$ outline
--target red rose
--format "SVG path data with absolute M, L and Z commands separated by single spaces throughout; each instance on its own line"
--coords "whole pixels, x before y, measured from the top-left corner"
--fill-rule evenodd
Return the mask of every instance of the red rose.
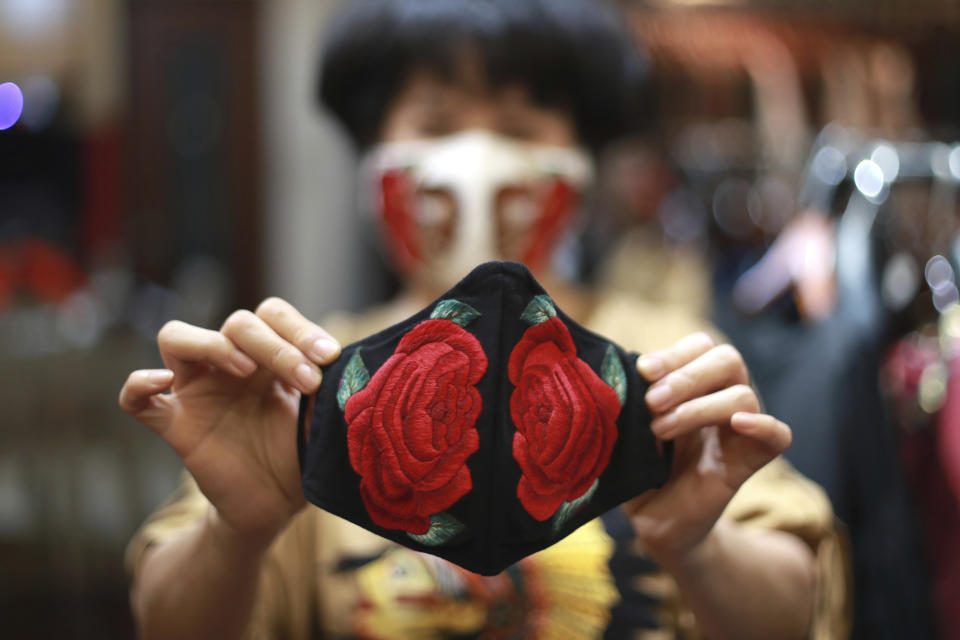
M 523 473 L 517 489 L 518 498 L 528 512 L 539 521 L 549 519 L 564 502 L 573 500 L 584 494 L 607 466 L 618 434 L 616 426 L 620 405 L 617 395 L 586 363 L 577 357 L 575 345 L 567 328 L 557 316 L 530 327 L 513 350 L 508 363 L 508 377 L 515 387 L 510 400 L 511 417 L 517 430 L 513 442 L 513 454 Z
M 365 387 L 351 396 L 344 407 L 351 465 L 361 477 L 360 493 L 372 520 L 381 527 L 423 534 L 430 529 L 430 516 L 447 509 L 472 488 L 471 474 L 465 462 L 479 447 L 479 436 L 474 426 L 482 407 L 481 397 L 475 386 L 486 370 L 487 359 L 478 340 L 460 326 L 447 319 L 430 319 L 419 324 L 402 338 L 393 354 L 376 372 Z

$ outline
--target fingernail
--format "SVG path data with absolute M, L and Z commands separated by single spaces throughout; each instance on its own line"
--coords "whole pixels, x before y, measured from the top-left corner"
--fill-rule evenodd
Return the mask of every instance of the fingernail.
M 257 367 L 256 363 L 247 355 L 240 351 L 234 351 L 230 356 L 229 360 L 236 372 L 243 376 L 251 374 Z
M 301 363 L 297 368 L 295 374 L 296 378 L 300 385 L 301 391 L 310 391 L 314 389 L 319 382 L 319 373 L 312 367 L 305 363 Z
M 649 378 L 656 378 L 660 376 L 663 371 L 663 362 L 658 356 L 644 355 L 638 361 L 638 368 L 641 374 Z
M 731 421 L 737 423 L 741 428 L 745 427 L 749 429 L 757 426 L 759 422 L 757 414 L 746 412 L 736 412 L 731 417 Z
M 648 405 L 654 408 L 664 406 L 669 400 L 671 396 L 671 390 L 668 384 L 660 384 L 650 389 L 646 395 Z
M 677 423 L 677 417 L 673 412 L 662 416 L 658 416 L 651 424 L 651 428 L 657 437 L 664 438 L 669 438 Z
M 148 379 L 151 384 L 161 385 L 162 384 L 168 384 L 174 377 L 173 371 L 169 370 L 155 370 L 148 373 Z
M 330 359 L 338 353 L 340 349 L 339 345 L 331 339 L 323 338 L 319 338 L 312 343 L 311 348 L 311 354 L 315 359 L 326 360 Z

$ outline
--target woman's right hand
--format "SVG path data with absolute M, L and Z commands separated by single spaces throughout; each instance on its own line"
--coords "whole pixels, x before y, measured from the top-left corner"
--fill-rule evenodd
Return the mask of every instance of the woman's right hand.
M 241 309 L 231 314 L 218 332 L 175 321 L 168 322 L 158 334 L 158 345 L 166 369 L 133 371 L 120 391 L 119 404 L 126 411 L 159 434 L 174 449 L 215 509 L 213 515 L 221 530 L 248 544 L 265 547 L 305 503 L 299 474 L 295 432 L 300 394 L 316 392 L 322 379 L 318 365 L 327 365 L 338 357 L 341 348 L 321 327 L 311 322 L 286 301 L 273 297 L 260 304 L 255 313 Z

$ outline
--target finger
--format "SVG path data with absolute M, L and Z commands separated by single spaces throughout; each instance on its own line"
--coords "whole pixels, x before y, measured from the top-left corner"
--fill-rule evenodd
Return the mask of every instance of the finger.
M 750 381 L 742 356 L 734 347 L 725 344 L 710 349 L 698 357 L 678 368 L 651 385 L 646 394 L 647 405 L 652 411 L 661 413 L 692 399 L 731 385 L 746 384 Z
M 758 443 L 769 455 L 766 460 L 758 461 L 759 466 L 786 450 L 792 442 L 792 431 L 788 425 L 770 415 L 747 411 L 749 412 L 736 412 L 731 418 L 730 423 L 732 429 L 743 436 L 749 437 Z
M 189 365 L 200 362 L 204 362 L 239 377 L 245 377 L 253 373 L 257 367 L 256 363 L 246 355 L 223 333 L 190 325 L 179 321 L 170 321 L 164 325 L 158 334 L 158 344 L 164 363 L 172 370 L 180 383 L 186 382 L 190 372 Z
M 637 362 L 637 370 L 645 379 L 652 382 L 695 359 L 715 346 L 715 342 L 707 333 L 700 332 L 684 337 L 669 348 L 641 356 Z
M 163 430 L 169 422 L 170 413 L 168 405 L 163 398 L 157 395 L 169 389 L 174 379 L 174 372 L 167 369 L 159 370 L 140 370 L 132 372 L 128 377 L 119 394 L 118 403 L 122 409 L 148 426 L 157 431 Z
M 340 354 L 340 345 L 330 334 L 306 318 L 291 304 L 278 297 L 270 297 L 263 301 L 256 310 L 256 315 L 266 322 L 280 337 L 297 347 L 317 364 L 329 364 Z
M 260 317 L 249 311 L 243 310 L 232 313 L 225 322 L 221 331 L 239 348 L 259 365 L 265 368 L 293 387 L 305 393 L 312 393 L 318 388 L 321 378 L 319 369 L 300 349 L 281 337 Z
M 651 429 L 658 438 L 669 439 L 712 425 L 724 425 L 730 423 L 733 415 L 739 412 L 750 412 L 755 413 L 759 411 L 759 402 L 753 389 L 749 385 L 738 384 L 708 395 L 697 397 L 681 404 L 665 414 L 656 417 L 651 424 Z

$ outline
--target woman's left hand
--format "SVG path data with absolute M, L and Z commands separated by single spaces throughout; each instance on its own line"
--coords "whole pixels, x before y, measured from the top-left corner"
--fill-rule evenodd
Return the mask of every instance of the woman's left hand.
M 637 533 L 654 560 L 665 566 L 682 561 L 707 538 L 731 498 L 749 477 L 788 447 L 792 437 L 790 428 L 775 418 L 762 413 L 756 393 L 749 383 L 749 375 L 740 353 L 730 345 L 717 345 L 707 334 L 699 333 L 682 339 L 667 349 L 645 355 L 638 360 L 638 372 L 651 383 L 645 400 L 653 415 L 652 430 L 659 439 L 674 441 L 672 476 L 663 487 L 646 493 L 625 504 L 625 509 Z

